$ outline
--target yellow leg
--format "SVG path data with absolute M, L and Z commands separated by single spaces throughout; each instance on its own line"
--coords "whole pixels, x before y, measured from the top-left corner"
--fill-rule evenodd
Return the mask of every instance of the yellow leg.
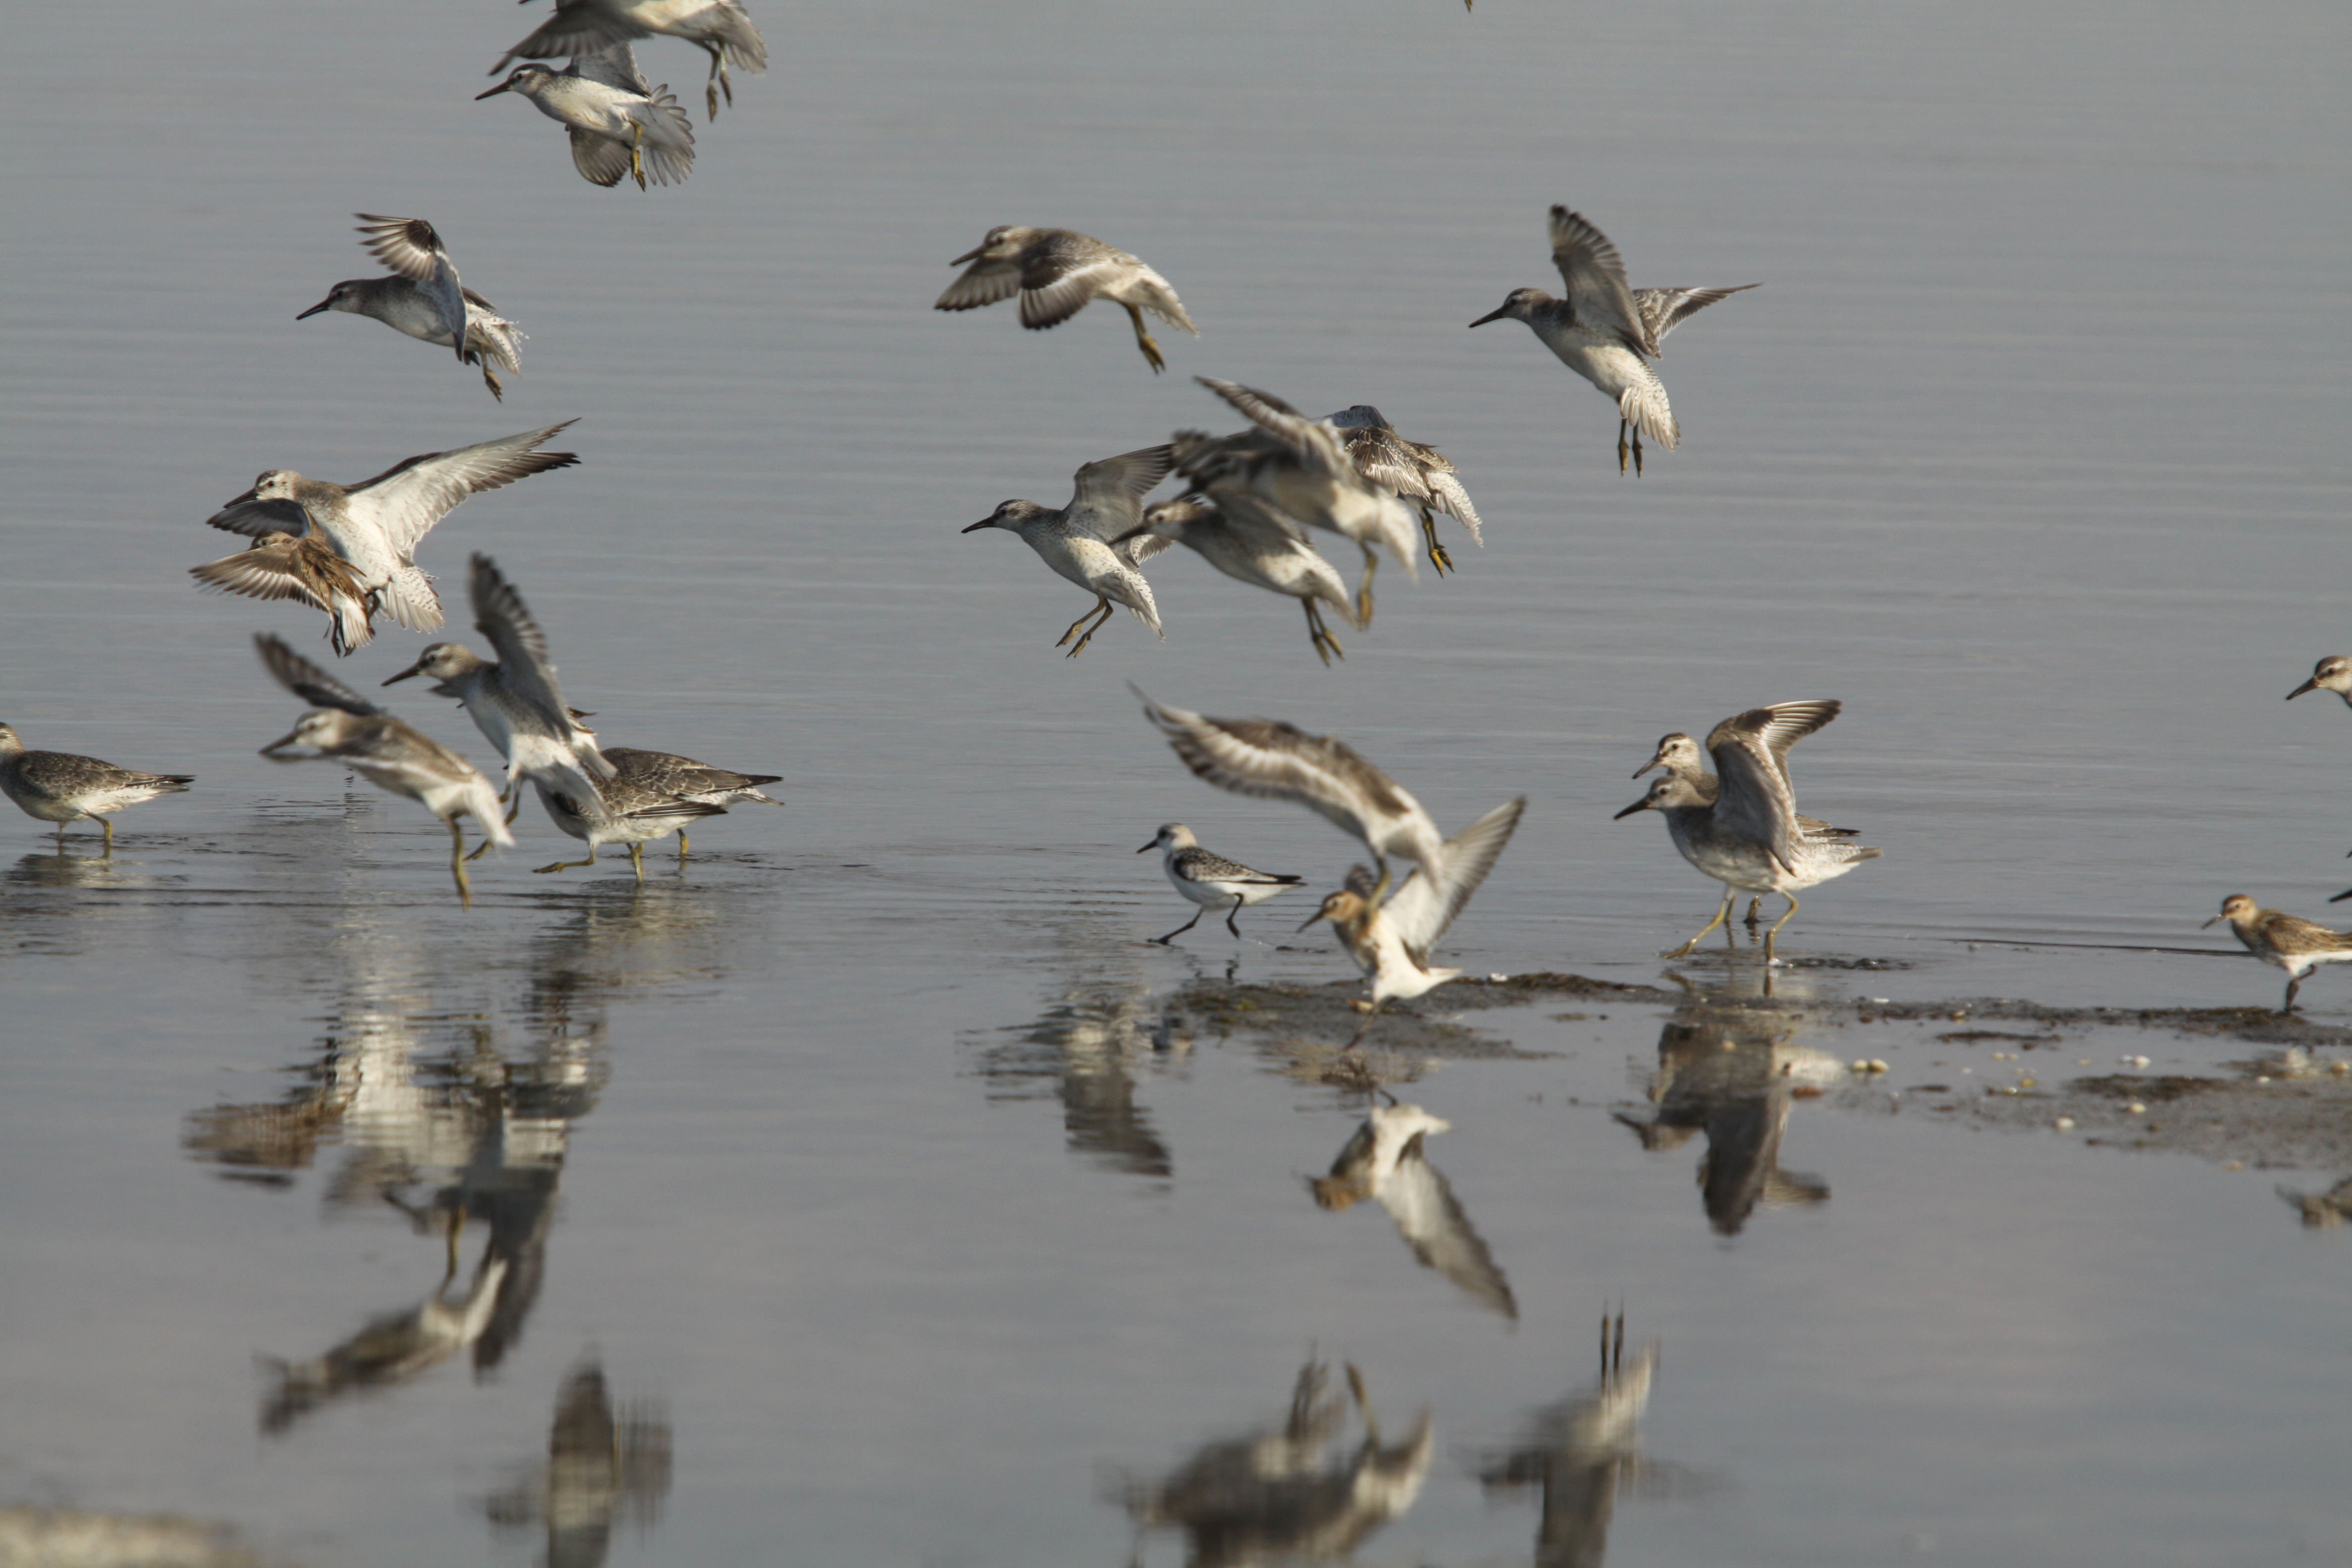
M 1621 417 L 1621 426 L 1617 445 L 1617 452 L 1619 457 L 1621 476 L 1626 471 L 1629 449 L 1627 440 L 1628 423 Z
M 1643 475 L 1643 449 L 1639 427 L 1634 426 L 1632 435 L 1632 447 L 1634 473 L 1637 478 Z
M 1453 568 L 1454 564 L 1449 554 L 1438 541 L 1433 514 L 1428 507 L 1423 505 L 1419 510 L 1431 563 L 1441 576 Z
M 1724 900 L 1712 920 L 1698 932 L 1679 947 L 1660 956 L 1670 959 L 1680 958 L 1693 951 L 1703 938 L 1717 927 L 1724 924 L 1736 900 L 1736 889 L 1727 889 Z
M 682 828 L 678 835 L 678 864 L 682 868 L 687 862 L 688 847 L 688 838 L 687 834 Z
M 1097 630 L 1111 618 L 1114 609 L 1108 598 L 1098 596 L 1097 610 L 1081 617 L 1069 627 L 1055 646 L 1059 647 L 1075 635 L 1076 639 L 1066 657 L 1074 658 L 1081 653 Z
M 1774 939 L 1781 926 L 1786 924 L 1799 908 L 1799 901 L 1793 893 L 1783 893 L 1788 900 L 1789 909 L 1765 933 L 1765 953 L 1768 965 L 1774 962 Z
M 503 399 L 502 386 L 496 374 L 488 359 L 485 356 L 479 362 L 482 377 L 488 389 L 491 391 L 495 398 L 502 403 Z
M 102 856 L 110 857 L 112 846 L 112 831 L 110 818 L 100 816 L 100 820 L 103 835 L 103 844 Z
M 644 875 L 641 843 L 634 842 L 628 845 L 628 848 L 636 881 L 642 885 Z
M 561 871 L 564 869 L 590 866 L 594 862 L 596 850 L 593 843 L 586 857 L 577 862 L 559 862 L 535 868 L 535 874 L 544 874 Z
M 1156 343 L 1147 331 L 1140 310 L 1131 303 L 1123 306 L 1130 317 L 1139 348 L 1156 374 L 1163 372 L 1166 368 L 1164 360 Z
M 647 182 L 643 169 L 641 154 L 643 136 L 643 125 L 633 121 L 631 147 L 631 171 L 641 190 L 647 189 Z
M 452 837 L 452 851 L 451 867 L 454 878 L 465 906 L 470 908 L 470 884 L 465 869 L 465 848 L 463 830 L 455 816 L 445 819 Z
M 519 784 L 509 781 L 509 805 L 504 819 L 506 825 L 511 826 L 518 817 L 520 811 L 520 795 Z
M 1373 615 L 1373 600 L 1371 586 L 1377 565 L 1377 556 L 1370 546 L 1360 542 L 1364 561 L 1364 571 L 1360 580 L 1357 596 L 1358 625 L 1360 628 L 1368 628 L 1371 623 Z
M 1327 668 L 1334 657 L 1344 658 L 1344 653 L 1337 640 L 1328 630 L 1322 621 L 1316 602 L 1311 599 L 1301 599 L 1310 632 L 1310 641 Z
M 65 823 L 61 821 L 56 825 L 56 850 L 61 857 L 65 852 Z

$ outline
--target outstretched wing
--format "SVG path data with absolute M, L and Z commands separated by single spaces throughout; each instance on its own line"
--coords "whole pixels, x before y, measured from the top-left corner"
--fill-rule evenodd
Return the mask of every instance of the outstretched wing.
M 1489 872 L 1514 833 L 1527 803 L 1521 796 L 1486 814 L 1447 842 L 1435 877 L 1427 867 L 1416 872 L 1382 906 L 1381 915 L 1416 962 L 1425 965 L 1428 952 L 1453 923 Z
M 363 245 L 370 254 L 395 273 L 420 282 L 433 277 L 437 268 L 448 259 L 447 253 L 433 226 L 425 220 L 355 212 L 353 216 L 362 220 L 356 231 L 364 237 Z
M 304 535 L 311 531 L 307 510 L 298 502 L 290 500 L 257 500 L 249 490 L 205 520 L 209 526 L 260 540 L 275 534 Z
M 1695 288 L 1676 287 L 1634 289 L 1633 298 L 1654 352 L 1675 327 L 1696 312 L 1735 293 L 1761 286 L 1754 284 L 1719 288 Z
M 1054 326 L 1076 314 L 1106 285 L 1115 285 L 1127 268 L 1137 264 L 1134 258 L 1098 241 L 1066 231 L 1048 236 L 1026 247 L 1021 258 L 1021 321 L 1024 327 L 1037 331 Z
M 1244 385 L 1214 378 L 1195 376 L 1196 381 L 1234 407 L 1262 430 L 1289 448 L 1302 459 L 1328 472 L 1355 475 L 1355 468 L 1340 443 L 1339 433 L 1327 422 L 1307 418 L 1282 400 Z
M 298 654 L 273 634 L 256 634 L 255 644 L 266 668 L 283 687 L 316 707 L 339 709 L 360 717 L 389 716 L 389 710 L 362 696 Z
M 394 552 L 404 561 L 444 514 L 472 494 L 502 487 L 531 474 L 577 464 L 577 453 L 535 450 L 574 421 L 568 421 L 451 451 L 415 456 L 350 489 L 351 500 L 371 511 Z
M 469 594 L 478 628 L 491 643 L 499 657 L 500 683 L 533 710 L 549 732 L 572 739 L 586 771 L 599 780 L 612 778 L 614 766 L 602 755 L 586 731 L 579 731 L 562 695 L 542 630 L 528 610 L 518 591 L 503 577 L 489 556 L 477 552 L 470 559 Z
M 1842 705 L 1833 700 L 1783 703 L 1748 710 L 1721 721 L 1709 734 L 1706 744 L 1720 781 L 1715 809 L 1717 822 L 1738 836 L 1765 846 L 1784 868 L 1793 868 L 1798 829 L 1791 785 L 1785 765 L 1786 752 L 1795 742 L 1822 728 L 1837 716 Z
M 1173 466 L 1172 448 L 1162 444 L 1088 463 L 1076 470 L 1071 516 L 1105 541 L 1121 536 L 1132 529 L 1141 515 L 1141 498 L 1164 479 Z
M 934 309 L 944 310 L 964 310 L 998 302 L 1021 291 L 1021 271 L 1014 259 L 982 259 L 972 262 L 936 301 Z
M 583 47 L 574 51 L 566 67 L 566 73 L 632 94 L 650 98 L 654 90 L 649 79 L 643 74 L 635 55 L 633 44 L 625 39 L 615 39 L 600 47 Z
M 1615 247 L 1594 225 L 1561 205 L 1550 209 L 1550 233 L 1554 261 L 1561 275 L 1573 317 L 1579 325 L 1613 338 L 1636 354 L 1654 358 L 1656 351 L 1629 289 L 1622 259 Z
M 1434 1269 L 1484 1304 L 1508 1318 L 1517 1319 L 1517 1305 L 1510 1285 L 1441 1173 L 1426 1160 L 1423 1135 L 1417 1134 L 1408 1144 L 1391 1174 L 1376 1183 L 1373 1193 L 1422 1266 Z

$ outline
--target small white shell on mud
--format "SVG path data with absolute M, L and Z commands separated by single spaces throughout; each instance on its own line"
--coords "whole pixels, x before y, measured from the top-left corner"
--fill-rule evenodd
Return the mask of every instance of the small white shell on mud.
M 2076 1124 L 2074 1118 L 2062 1116 L 2055 1119 L 2053 1125 L 2055 1130 L 2063 1132 L 2073 1131 Z

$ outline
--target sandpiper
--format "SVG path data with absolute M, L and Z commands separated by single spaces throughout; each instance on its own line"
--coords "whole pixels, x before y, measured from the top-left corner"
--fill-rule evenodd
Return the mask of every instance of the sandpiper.
M 371 237 L 366 247 L 394 272 L 391 277 L 341 280 L 319 303 L 298 314 L 297 321 L 330 310 L 370 316 L 408 336 L 437 345 L 456 347 L 461 363 L 478 365 L 487 387 L 502 402 L 502 387 L 493 367 L 518 370 L 520 331 L 479 294 L 462 286 L 436 232 L 424 220 L 355 214 L 366 222 L 358 232 Z M 462 347 L 452 327 L 462 323 Z
M 1137 850 L 1138 855 L 1157 848 L 1163 852 L 1163 871 L 1179 893 L 1200 907 L 1190 921 L 1153 942 L 1165 945 L 1197 924 L 1202 913 L 1213 908 L 1223 909 L 1230 932 L 1241 937 L 1234 918 L 1240 909 L 1265 900 L 1303 881 L 1297 875 L 1264 873 L 1202 849 L 1192 829 L 1182 824 L 1163 824 L 1153 839 Z
M 1718 796 L 1719 780 L 1704 767 L 1704 755 L 1695 739 L 1684 732 L 1672 732 L 1661 738 L 1652 759 L 1630 776 L 1636 779 L 1654 769 L 1683 776 L 1692 783 L 1703 802 L 1711 805 Z M 1800 832 L 1808 838 L 1851 838 L 1858 836 L 1859 830 L 1836 827 L 1809 816 L 1798 814 L 1795 819 Z M 1753 897 L 1745 922 L 1751 927 L 1757 924 L 1761 894 Z
M 457 700 L 507 762 L 507 791 L 511 800 L 505 820 L 511 824 L 521 801 L 518 780 L 542 778 L 578 799 L 591 795 L 614 774 L 615 765 L 600 752 L 594 736 L 563 699 L 544 635 L 520 595 L 488 556 L 477 552 L 470 559 L 468 590 L 478 628 L 490 642 L 499 662 L 486 661 L 459 644 L 441 642 L 428 646 L 415 664 L 383 681 L 384 687 L 420 675 L 437 680 L 434 694 Z
M 507 52 L 488 74 L 497 76 L 516 59 L 597 54 L 655 35 L 680 37 L 705 50 L 712 66 L 707 87 L 707 118 L 717 118 L 721 89 L 732 106 L 730 63 L 755 75 L 766 71 L 766 53 L 763 37 L 738 0 L 558 0 L 554 16 Z
M 1339 533 L 1360 544 L 1366 568 L 1358 591 L 1357 621 L 1368 626 L 1372 617 L 1371 581 L 1376 565 L 1372 544 L 1383 544 L 1403 565 L 1409 577 L 1418 578 L 1412 515 L 1392 491 L 1366 480 L 1349 456 L 1338 429 L 1329 421 L 1308 419 L 1276 397 L 1231 382 L 1198 376 L 1195 380 L 1248 417 L 1256 428 L 1237 436 L 1213 438 L 1184 431 L 1176 436 L 1177 468 L 1198 489 L 1221 503 L 1234 492 L 1254 495 L 1299 524 Z
M 2218 914 L 2202 923 L 2206 927 L 2226 920 L 2243 946 L 2263 961 L 2284 970 L 2290 975 L 2280 1012 L 2292 1012 L 2302 980 L 2315 966 L 2352 960 L 2352 936 L 2280 910 L 2260 908 L 2251 897 L 2234 893 L 2224 900 Z
M 1643 798 L 1614 815 L 1619 820 L 1646 809 L 1664 814 L 1675 847 L 1696 869 L 1726 885 L 1726 896 L 1713 921 L 1667 957 L 1685 956 L 1710 931 L 1727 921 L 1738 890 L 1781 893 L 1790 907 L 1765 933 L 1767 963 L 1773 962 L 1776 933 L 1798 910 L 1797 891 L 1844 874 L 1864 860 L 1879 858 L 1883 851 L 1834 839 L 1807 837 L 1799 826 L 1784 757 L 1790 746 L 1834 720 L 1843 706 L 1835 700 L 1788 702 L 1753 710 L 1725 719 L 1709 734 L 1706 749 L 1719 773 L 1717 796 L 1710 803 L 1687 773 L 1671 771 L 1655 782 Z
M 1486 814 L 1445 843 L 1437 869 L 1419 868 L 1382 904 L 1370 874 L 1360 867 L 1352 868 L 1343 889 L 1328 896 L 1315 913 L 1298 928 L 1301 931 L 1319 921 L 1330 921 L 1341 943 L 1368 982 L 1364 1010 L 1374 1015 L 1388 998 L 1417 996 L 1464 973 L 1459 968 L 1433 967 L 1427 963 L 1430 949 L 1444 933 L 1489 872 L 1516 829 L 1527 802 L 1521 796 Z
M 1098 296 L 1120 304 L 1129 315 L 1139 347 L 1156 374 L 1165 370 L 1165 360 L 1143 324 L 1144 310 L 1197 337 L 1197 331 L 1169 281 L 1138 258 L 1088 236 L 1064 229 L 1003 225 L 989 231 L 980 246 L 952 260 L 950 266 L 971 265 L 935 302 L 935 309 L 959 312 L 1021 295 L 1020 321 L 1028 330 L 1045 330 L 1067 320 Z
M 110 814 L 166 794 L 185 792 L 194 775 L 164 775 L 129 770 L 95 758 L 70 753 L 27 750 L 13 728 L 0 722 L 0 788 L 27 816 L 55 824 L 58 853 L 63 854 L 66 824 L 87 817 L 101 822 L 105 854 L 110 854 L 112 836 Z
M 682 184 L 691 171 L 695 141 L 689 121 L 666 86 L 647 88 L 626 44 L 575 57 L 563 73 L 532 63 L 516 68 L 504 82 L 476 97 L 478 100 L 509 91 L 526 98 L 545 115 L 567 126 L 576 169 L 592 184 L 614 186 L 625 174 L 634 176 L 641 190 L 647 188 L 648 164 L 654 184 Z
M 1234 794 L 1300 804 L 1363 844 L 1374 858 L 1381 875 L 1371 900 L 1377 903 L 1391 883 L 1388 856 L 1400 856 L 1433 873 L 1443 869 L 1446 849 L 1434 824 L 1416 798 L 1336 737 L 1309 735 L 1284 721 L 1262 719 L 1223 720 L 1156 703 L 1130 684 L 1129 689 L 1142 702 L 1147 719 L 1160 729 L 1178 755 L 1200 779 Z
M 1635 475 L 1642 473 L 1642 436 L 1645 433 L 1670 450 L 1677 447 L 1680 433 L 1664 388 L 1647 362 L 1660 357 L 1662 341 L 1680 321 L 1730 294 L 1758 287 L 1629 289 L 1619 251 L 1596 226 L 1561 205 L 1549 211 L 1553 258 L 1564 280 L 1565 297 L 1556 300 L 1537 288 L 1514 289 L 1498 309 L 1468 324 L 1474 327 L 1504 318 L 1523 321 L 1559 359 L 1618 404 L 1622 415 L 1618 448 L 1622 474 L 1626 464 L 1628 427 L 1633 431 L 1632 454 Z
M 1484 545 L 1480 520 L 1465 490 L 1455 477 L 1455 466 L 1434 447 L 1402 437 L 1372 405 L 1357 405 L 1327 416 L 1326 422 L 1337 428 L 1347 453 L 1360 473 L 1371 483 L 1390 490 L 1418 510 L 1431 563 L 1442 574 L 1454 567 L 1451 556 L 1437 541 L 1433 512 L 1453 516 L 1468 529 L 1475 542 Z
M 604 753 L 617 768 L 642 785 L 693 803 L 719 807 L 749 802 L 781 805 L 784 803 L 762 792 L 758 786 L 779 782 L 782 776 L 740 773 L 676 754 L 632 748 L 614 748 Z M 689 839 L 681 825 L 679 831 L 679 865 L 686 863 Z
M 1303 531 L 1251 494 L 1229 493 L 1222 505 L 1196 494 L 1147 507 L 1136 533 L 1185 544 L 1220 572 L 1238 581 L 1299 600 L 1306 614 L 1312 645 L 1327 668 L 1334 657 L 1345 658 L 1340 645 L 1323 624 L 1317 602 L 1329 605 L 1350 627 L 1357 625 L 1354 605 L 1339 574 L 1303 537 Z
M 373 639 L 372 618 L 380 609 L 411 630 L 428 631 L 443 624 L 430 579 L 414 564 L 416 547 L 444 515 L 469 496 L 580 461 L 575 453 L 536 450 L 573 421 L 568 421 L 467 447 L 408 458 L 380 475 L 347 487 L 278 468 L 263 472 L 249 489 L 206 521 L 210 526 L 255 538 L 247 551 L 189 570 L 201 585 L 258 599 L 295 599 L 329 614 L 331 646 L 341 656 Z
M 2287 694 L 2288 700 L 2315 690 L 2326 690 L 2336 693 L 2347 706 L 2352 706 L 2352 657 L 2330 656 L 2318 661 L 2310 679 Z
M 466 759 L 403 722 L 301 658 L 276 636 L 262 633 L 254 639 L 265 667 L 282 686 L 314 705 L 289 734 L 261 749 L 261 754 L 281 762 L 305 759 L 286 754 L 295 747 L 308 748 L 307 757 L 340 761 L 381 788 L 418 801 L 446 824 L 452 838 L 451 870 L 463 901 L 470 906 L 470 885 L 465 868 L 465 838 L 457 818 L 470 814 L 492 843 L 503 848 L 513 846 L 492 786 Z
M 638 754 L 616 747 L 605 754 L 616 769 L 614 777 L 584 797 L 561 786 L 551 787 L 543 775 L 531 781 L 550 817 L 562 831 L 587 844 L 587 855 L 580 861 L 554 863 L 533 868 L 541 875 L 593 864 L 600 847 L 612 842 L 626 845 L 637 881 L 644 881 L 642 846 L 683 829 L 687 822 L 725 813 L 725 806 L 681 798 L 650 781 L 661 771 L 635 766 Z
M 1112 613 L 1113 602 L 1127 607 L 1165 640 L 1151 589 L 1138 567 L 1145 554 L 1165 549 L 1167 541 L 1151 538 L 1129 539 L 1139 522 L 1141 499 L 1169 473 L 1172 460 L 1170 447 L 1160 445 L 1088 463 L 1076 471 L 1073 500 L 1061 510 L 1022 500 L 1004 500 L 990 516 L 960 530 L 966 534 L 994 526 L 1021 536 L 1056 574 L 1096 595 L 1097 607 L 1070 625 L 1055 647 L 1077 639 L 1066 657 L 1076 658 Z

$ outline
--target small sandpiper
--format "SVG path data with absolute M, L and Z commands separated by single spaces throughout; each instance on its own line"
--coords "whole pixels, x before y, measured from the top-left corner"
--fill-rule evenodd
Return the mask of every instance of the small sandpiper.
M 526 98 L 543 114 L 567 126 L 576 169 L 591 183 L 609 188 L 627 174 L 646 190 L 649 166 L 653 184 L 682 184 L 689 174 L 695 154 L 691 123 L 666 86 L 646 87 L 626 44 L 574 58 L 562 73 L 534 63 L 517 67 L 505 81 L 477 97 L 478 100 L 509 91 Z
M 1153 839 L 1137 850 L 1138 855 L 1157 848 L 1163 852 L 1163 871 L 1179 893 L 1200 907 L 1186 924 L 1153 941 L 1163 945 L 1191 930 L 1209 909 L 1223 909 L 1230 932 L 1241 937 L 1234 918 L 1240 909 L 1264 900 L 1304 881 L 1298 875 L 1265 873 L 1202 849 L 1192 829 L 1183 824 L 1163 824 Z
M 2260 908 L 2251 897 L 2234 893 L 2223 900 L 2220 912 L 2202 923 L 2206 927 L 2226 920 L 2242 944 L 2258 958 L 2286 972 L 2290 975 L 2280 1012 L 2292 1013 L 2300 984 L 2312 969 L 2325 963 L 2352 961 L 2352 936 L 2280 910 Z M 2352 897 L 2352 891 L 2336 898 Z
M 374 318 L 407 336 L 441 346 L 457 346 L 452 323 L 462 323 L 463 346 L 457 350 L 461 363 L 479 366 L 486 386 L 502 402 L 502 387 L 494 369 L 517 370 L 521 332 L 484 298 L 462 285 L 437 234 L 426 221 L 357 214 L 366 223 L 358 232 L 370 237 L 366 247 L 394 272 L 389 277 L 339 281 L 320 302 L 298 314 L 297 321 L 331 310 Z
M 250 536 L 256 542 L 240 553 L 189 569 L 200 585 L 261 600 L 294 599 L 329 614 L 331 646 L 341 656 L 373 639 L 372 619 L 380 610 L 408 629 L 428 632 L 443 623 L 432 581 L 414 563 L 416 547 L 445 515 L 470 495 L 503 487 L 527 476 L 579 463 L 577 453 L 536 450 L 573 422 L 569 421 L 466 447 L 409 458 L 374 477 L 348 487 L 278 468 L 263 472 L 249 489 L 206 521 L 209 526 Z
M 472 815 L 490 843 L 503 848 L 513 846 L 494 788 L 463 756 L 416 731 L 301 658 L 277 637 L 262 633 L 254 639 L 265 667 L 282 686 L 314 705 L 289 734 L 261 749 L 261 755 L 288 762 L 314 758 L 340 761 L 383 790 L 416 800 L 446 824 L 452 839 L 451 870 L 463 901 L 471 906 L 464 835 L 457 817 Z M 297 746 L 309 750 L 289 756 Z
M 104 854 L 111 855 L 111 814 L 165 794 L 185 792 L 194 775 L 162 775 L 126 769 L 100 760 L 71 753 L 27 750 L 13 728 L 0 722 L 0 790 L 29 816 L 56 825 L 58 850 L 63 854 L 66 824 L 84 817 L 100 820 L 104 836 Z
M 1119 303 L 1129 315 L 1139 347 L 1156 374 L 1165 369 L 1164 357 L 1144 327 L 1143 310 L 1197 337 L 1197 331 L 1169 281 L 1136 257 L 1087 236 L 1064 229 L 1003 225 L 990 231 L 980 246 L 953 259 L 949 265 L 971 265 L 935 302 L 935 310 L 959 311 L 995 303 L 1019 293 L 1021 325 L 1029 330 L 1045 330 L 1071 318 L 1097 296 Z
M 1733 293 L 1758 287 L 1630 289 L 1618 250 L 1595 226 L 1560 205 L 1550 210 L 1551 252 L 1567 292 L 1559 300 L 1531 287 L 1512 291 L 1499 308 L 1468 324 L 1473 327 L 1506 318 L 1524 321 L 1562 362 L 1618 404 L 1622 415 L 1618 448 L 1622 474 L 1625 467 L 1629 426 L 1634 473 L 1641 475 L 1643 433 L 1672 451 L 1678 445 L 1679 430 L 1663 386 L 1648 362 L 1661 357 L 1661 342 L 1682 320 Z
M 2326 690 L 2338 694 L 2348 707 L 2352 707 L 2352 657 L 2330 656 L 2318 661 L 2310 679 L 2286 695 L 2289 700 L 2314 690 Z
M 1305 612 L 1312 645 L 1327 668 L 1334 657 L 1344 658 L 1342 647 L 1324 625 L 1317 604 L 1328 604 L 1350 627 L 1357 626 L 1354 605 L 1338 572 L 1303 538 L 1303 531 L 1255 496 L 1231 492 L 1221 504 L 1196 494 L 1147 507 L 1136 534 L 1184 544 L 1222 574 L 1238 581 L 1299 600 Z M 1173 447 L 1181 459 L 1185 447 L 1181 436 Z
M 1319 921 L 1330 921 L 1341 944 L 1367 981 L 1367 995 L 1360 1009 L 1374 1016 L 1389 998 L 1417 996 L 1464 973 L 1461 969 L 1429 965 L 1428 956 L 1492 868 L 1515 831 L 1527 802 L 1521 796 L 1488 812 L 1445 843 L 1438 868 L 1417 870 L 1382 903 L 1370 873 L 1360 866 L 1352 868 L 1343 889 L 1326 897 L 1317 912 L 1298 928 L 1301 931 Z
M 764 38 L 737 0 L 557 0 L 556 16 L 507 52 L 488 74 L 495 77 L 516 59 L 591 55 L 627 46 L 635 39 L 658 35 L 682 38 L 705 50 L 712 64 L 707 89 L 707 118 L 717 118 L 721 89 L 732 106 L 730 63 L 757 76 L 766 70 Z
M 1397 432 L 1372 405 L 1357 405 L 1327 416 L 1326 421 L 1337 429 L 1351 461 L 1366 480 L 1393 492 L 1418 510 L 1431 563 L 1441 574 L 1454 568 L 1452 558 L 1437 540 L 1433 512 L 1452 516 L 1464 524 L 1475 542 L 1483 546 L 1482 524 L 1452 462 L 1433 447 L 1409 440 Z
M 1111 616 L 1114 602 L 1128 608 L 1164 640 L 1165 636 L 1150 586 L 1139 568 L 1141 558 L 1167 547 L 1167 541 L 1152 538 L 1131 539 L 1140 520 L 1141 498 L 1164 479 L 1173 463 L 1170 447 L 1160 445 L 1087 464 L 1076 472 L 1073 500 L 1064 509 L 1050 509 L 1026 500 L 1006 500 L 990 516 L 960 530 L 964 534 L 992 527 L 1016 533 L 1058 574 L 1096 595 L 1097 607 L 1070 625 L 1055 647 L 1076 640 L 1066 657 L 1076 658 Z

